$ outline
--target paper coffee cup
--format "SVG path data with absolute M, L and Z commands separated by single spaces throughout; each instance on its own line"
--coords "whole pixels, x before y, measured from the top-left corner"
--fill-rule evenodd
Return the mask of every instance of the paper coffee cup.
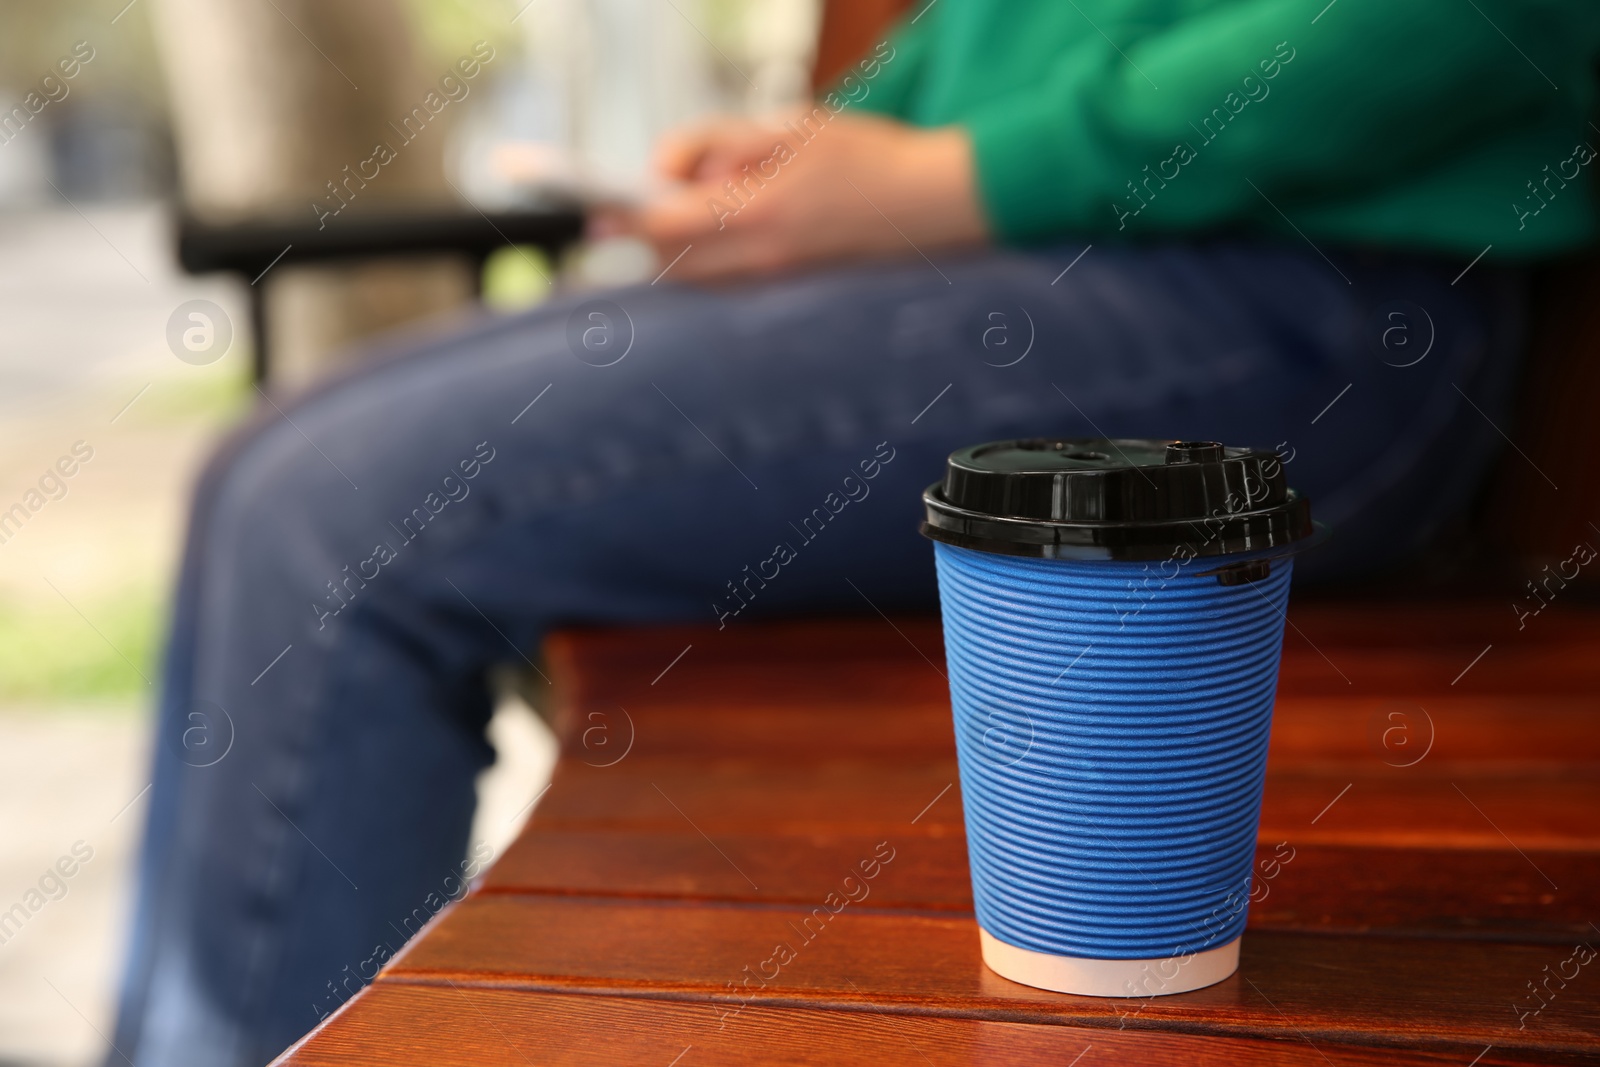
M 935 546 L 976 912 L 985 963 L 1001 976 L 1040 988 L 1099 996 L 1144 997 L 1201 989 L 1233 974 L 1246 917 L 1293 552 L 1310 544 L 1314 530 L 1307 501 L 1287 487 L 1276 455 L 1205 441 L 1035 439 L 978 445 L 951 454 L 944 480 L 926 490 L 924 532 Z

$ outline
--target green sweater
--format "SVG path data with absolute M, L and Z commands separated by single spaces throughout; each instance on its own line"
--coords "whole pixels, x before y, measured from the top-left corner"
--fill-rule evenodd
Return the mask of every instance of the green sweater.
M 973 139 L 981 198 L 997 235 L 1016 244 L 1064 236 L 1193 234 L 1222 231 L 1303 235 L 1311 241 L 1436 251 L 1463 256 L 1526 257 L 1581 245 L 1595 232 L 1590 185 L 1600 130 L 1589 123 L 1600 44 L 1600 0 L 1333 0 L 1193 0 L 933 0 L 914 0 L 918 11 L 835 89 L 853 105 L 926 126 L 961 124 Z

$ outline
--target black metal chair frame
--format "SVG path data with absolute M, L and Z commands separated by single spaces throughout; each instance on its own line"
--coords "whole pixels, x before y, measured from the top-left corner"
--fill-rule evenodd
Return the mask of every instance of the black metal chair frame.
M 474 270 L 474 280 L 481 280 L 482 266 L 493 251 L 508 246 L 534 246 L 553 260 L 582 236 L 584 215 L 576 206 L 489 213 L 430 208 L 405 213 L 356 215 L 322 227 L 313 222 L 260 219 L 229 223 L 209 222 L 185 213 L 178 216 L 176 241 L 180 265 L 189 274 L 228 272 L 244 280 L 249 295 L 253 343 L 252 370 L 257 383 L 265 384 L 271 364 L 265 302 L 265 276 L 275 267 L 293 264 L 340 262 L 447 254 L 467 258 Z

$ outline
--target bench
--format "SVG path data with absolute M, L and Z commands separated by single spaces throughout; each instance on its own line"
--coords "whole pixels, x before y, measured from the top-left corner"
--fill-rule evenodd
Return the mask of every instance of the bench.
M 1105 1000 L 1050 993 L 1010 983 L 983 968 L 971 904 L 941 638 L 933 620 L 879 618 L 556 634 L 544 649 L 564 748 L 553 781 L 520 837 L 465 900 L 442 913 L 370 986 L 278 1062 L 295 1065 L 392 1064 L 873 1064 L 1470 1064 L 1592 1062 L 1600 1043 L 1600 962 L 1589 961 L 1600 932 L 1600 613 L 1552 605 L 1520 629 L 1509 603 L 1480 601 L 1303 603 L 1293 608 L 1286 639 L 1249 924 L 1238 974 L 1204 991 L 1150 999 Z

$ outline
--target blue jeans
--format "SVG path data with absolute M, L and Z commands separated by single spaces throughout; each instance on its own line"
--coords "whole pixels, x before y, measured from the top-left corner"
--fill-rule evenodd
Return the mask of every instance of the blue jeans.
M 725 627 L 788 612 L 928 611 L 936 607 L 932 549 L 918 534 L 921 489 L 939 478 L 948 451 L 981 440 L 1040 434 L 1203 438 L 1278 449 L 1334 538 L 1296 564 L 1303 578 L 1333 580 L 1400 564 L 1467 502 L 1497 449 L 1515 362 L 1516 312 L 1485 265 L 1450 285 L 1462 264 L 1340 253 L 1335 267 L 1310 248 L 1224 244 L 1065 248 L 843 269 L 731 288 L 648 287 L 577 297 L 394 352 L 292 404 L 264 408 L 214 459 L 197 492 L 167 655 L 150 812 L 116 1046 L 140 1065 L 257 1065 L 267 1061 L 350 995 L 478 865 L 466 852 L 476 774 L 489 763 L 487 668 L 532 652 L 550 628 L 567 624 L 698 622 Z

